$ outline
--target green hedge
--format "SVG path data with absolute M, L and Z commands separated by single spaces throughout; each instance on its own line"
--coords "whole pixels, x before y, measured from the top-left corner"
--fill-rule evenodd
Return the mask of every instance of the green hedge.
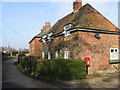
M 22 59 L 23 56 L 25 56 L 25 54 L 19 54 L 18 57 L 18 63 L 20 63 Z
M 85 61 L 81 60 L 65 60 L 61 59 L 49 60 L 45 60 L 37 62 L 36 59 L 32 58 L 29 56 L 30 57 L 24 56 L 26 57 L 22 57 L 21 63 L 19 65 L 20 69 L 24 72 L 28 73 L 36 77 L 43 76 L 48 78 L 48 77 L 52 79 L 57 79 L 66 80 L 75 79 L 86 78 L 86 66 Z

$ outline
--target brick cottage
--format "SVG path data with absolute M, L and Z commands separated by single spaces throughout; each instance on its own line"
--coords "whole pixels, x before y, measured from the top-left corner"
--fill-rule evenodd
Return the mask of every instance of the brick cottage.
M 117 63 L 114 65 L 118 65 L 117 62 L 118 64 L 120 60 L 119 55 L 119 37 L 120 33 L 118 28 L 114 25 L 106 18 L 95 9 L 89 4 L 84 4 L 86 5 L 82 6 L 82 1 L 80 2 L 77 1 L 79 0 L 75 0 L 73 3 L 73 7 L 74 11 L 69 14 L 56 22 L 52 28 L 51 27 L 49 22 L 47 22 L 39 34 L 32 39 L 29 43 L 30 47 L 30 54 L 34 56 L 39 56 L 43 59 L 85 59 L 83 58 L 88 57 L 91 59 L 90 62 L 90 67 L 88 68 L 88 72 L 89 74 L 102 70 L 106 70 L 112 66 L 111 62 L 112 63 Z

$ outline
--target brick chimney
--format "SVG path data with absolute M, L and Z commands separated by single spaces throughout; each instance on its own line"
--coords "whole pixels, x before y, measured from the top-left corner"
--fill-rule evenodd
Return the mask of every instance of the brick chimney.
M 73 2 L 73 7 L 75 13 L 81 6 L 82 8 L 82 0 L 76 0 Z
M 45 22 L 45 24 L 41 30 L 42 31 L 43 31 L 47 29 L 51 28 L 51 26 L 50 22 Z
M 52 28 L 51 27 L 51 26 L 50 22 L 45 22 L 44 29 Z

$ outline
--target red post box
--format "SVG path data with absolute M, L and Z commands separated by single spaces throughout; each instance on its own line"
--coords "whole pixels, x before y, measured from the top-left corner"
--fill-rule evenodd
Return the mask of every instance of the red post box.
M 90 63 L 90 59 L 91 58 L 87 57 L 83 59 L 86 61 L 86 65 L 88 65 L 89 67 Z

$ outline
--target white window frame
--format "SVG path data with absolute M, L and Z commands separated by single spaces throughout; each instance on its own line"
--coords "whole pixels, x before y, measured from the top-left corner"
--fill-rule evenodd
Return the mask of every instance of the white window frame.
M 64 51 L 64 59 L 69 59 L 70 52 L 68 51 Z
M 64 32 L 62 32 L 66 35 L 64 36 L 69 36 L 70 35 L 70 31 L 66 31 L 69 30 L 72 26 L 72 24 L 67 24 L 69 25 L 64 26 Z
M 47 41 L 43 38 L 42 41 L 43 43 Z
M 47 36 L 52 36 L 54 34 L 51 32 L 47 34 L 49 35 Z
M 48 35 L 47 39 L 50 41 L 51 41 L 51 37 L 53 34 L 51 31 Z
M 110 60 L 118 60 L 119 58 L 119 48 L 110 48 L 110 55 Z M 111 52 L 112 51 L 113 49 L 113 52 Z M 116 50 L 117 50 L 117 51 L 116 52 Z
M 56 60 L 59 56 L 58 51 L 56 51 L 55 54 L 55 55 Z
M 65 25 L 64 28 L 65 31 L 71 28 L 72 26 L 72 24 L 67 24 L 69 25 Z
M 51 59 L 51 54 L 52 53 L 48 52 L 48 59 Z
M 45 35 L 42 37 L 42 41 L 43 43 L 46 42 L 45 38 L 47 38 L 47 35 Z
M 70 35 L 70 31 L 65 31 L 65 36 L 69 36 Z
M 42 52 L 42 57 L 44 60 L 45 56 L 45 52 Z
M 41 38 L 46 38 L 48 36 L 45 35 Z

